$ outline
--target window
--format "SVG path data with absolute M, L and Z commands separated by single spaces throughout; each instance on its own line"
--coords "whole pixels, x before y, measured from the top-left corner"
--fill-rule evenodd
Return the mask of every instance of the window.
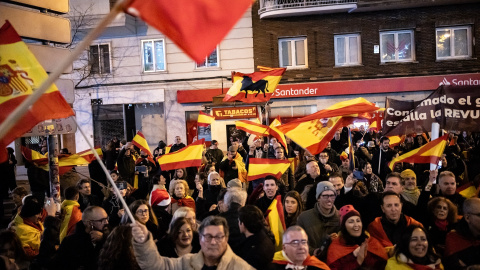
M 467 58 L 471 57 L 472 43 L 471 26 L 460 26 L 456 27 L 436 28 L 436 53 L 437 59 L 452 59 Z
M 97 45 L 91 45 L 90 48 L 89 54 L 90 70 L 92 74 L 107 74 L 111 72 L 110 67 L 110 55 L 109 44 L 99 44 Z
M 334 37 L 335 53 L 335 66 L 342 66 L 357 65 L 361 64 L 361 51 L 360 34 L 350 34 L 348 35 L 337 35 Z
M 380 39 L 381 47 L 380 45 L 381 62 L 409 62 L 415 60 L 414 43 L 414 39 L 413 30 L 407 30 L 401 31 L 380 32 Z
M 143 71 L 145 72 L 166 71 L 165 64 L 165 42 L 162 38 L 158 40 L 146 40 L 142 41 L 142 46 L 143 54 L 142 58 L 143 62 Z
M 285 38 L 279 39 L 279 53 L 280 67 L 295 68 L 308 68 L 307 47 L 307 37 L 298 37 L 296 38 Z
M 207 57 L 204 59 L 206 60 L 201 63 L 196 63 L 196 68 L 202 68 L 217 67 L 219 66 L 218 55 L 218 48 L 214 48 L 216 49 Z

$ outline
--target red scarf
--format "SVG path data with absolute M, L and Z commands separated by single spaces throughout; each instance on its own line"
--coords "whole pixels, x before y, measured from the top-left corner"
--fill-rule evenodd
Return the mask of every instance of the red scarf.
M 316 256 L 308 256 L 301 265 L 306 266 L 311 266 L 319 268 L 319 269 L 330 270 L 329 266 L 315 257 Z M 273 263 L 275 264 L 279 264 L 284 265 L 291 264 L 291 262 L 286 259 L 283 255 L 283 251 L 279 251 L 274 254 Z
M 327 264 L 330 265 L 339 259 L 353 252 L 360 245 L 346 245 L 340 236 L 332 241 L 329 247 L 328 251 L 327 260 Z M 378 240 L 370 236 L 367 241 L 368 245 L 368 252 L 376 255 L 384 260 L 388 260 L 388 256 L 384 248 Z
M 435 225 L 442 231 L 447 231 L 448 222 L 449 221 L 445 220 L 436 219 L 435 221 Z
M 172 197 L 171 203 L 177 203 L 179 207 L 184 206 L 189 207 L 195 210 L 195 202 L 192 197 L 188 196 L 185 197 L 180 199 L 174 199 L 176 198 Z

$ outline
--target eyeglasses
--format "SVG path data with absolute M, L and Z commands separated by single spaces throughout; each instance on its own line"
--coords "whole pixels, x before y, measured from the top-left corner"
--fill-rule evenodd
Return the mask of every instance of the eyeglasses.
M 441 210 L 448 210 L 448 207 L 439 205 L 438 205 L 434 208 Z
M 139 209 L 136 211 L 136 214 L 146 214 L 150 211 L 147 209 L 143 209 L 145 210 Z
M 286 244 L 290 245 L 294 247 L 298 247 L 300 245 L 307 245 L 308 241 L 306 240 L 294 240 L 288 243 L 283 243 Z
M 225 237 L 225 235 L 221 235 L 213 236 L 209 234 L 202 234 L 203 238 L 205 242 L 211 242 L 214 238 L 216 241 L 217 242 L 222 242 Z
M 89 220 L 92 222 L 96 222 L 105 223 L 109 221 L 109 217 L 105 217 L 107 218 L 104 218 L 96 220 Z
M 319 196 L 323 199 L 335 199 L 336 195 L 334 194 L 330 194 L 332 195 L 321 195 Z

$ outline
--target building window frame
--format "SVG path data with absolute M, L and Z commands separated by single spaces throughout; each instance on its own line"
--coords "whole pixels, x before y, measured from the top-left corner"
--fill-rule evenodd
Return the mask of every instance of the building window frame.
M 306 36 L 299 36 L 295 37 L 278 38 L 279 63 L 279 67 L 285 67 L 288 69 L 303 69 L 308 68 L 308 45 Z M 283 55 L 284 48 L 283 44 L 286 43 L 290 52 L 288 52 L 288 58 L 289 63 L 285 63 Z M 303 41 L 303 53 L 300 48 L 297 48 L 297 42 L 300 42 Z M 292 56 L 300 56 L 303 55 L 303 61 L 299 61 L 301 59 Z M 298 50 L 298 55 L 296 54 Z
M 209 55 L 205 57 L 205 61 L 199 64 L 200 63 L 195 63 L 195 69 L 199 70 L 212 69 L 219 68 L 220 66 L 219 47 L 217 46 L 213 52 Z M 213 59 L 215 61 L 212 61 L 212 58 L 214 57 L 217 59 Z
M 96 74 L 100 75 L 105 74 L 109 74 L 112 72 L 111 68 L 112 64 L 111 55 L 111 47 L 109 43 L 101 43 L 97 44 L 93 44 L 89 46 L 89 50 L 88 52 L 89 58 L 90 74 Z
M 406 30 L 384 31 L 380 32 L 380 59 L 382 63 L 399 62 L 414 62 L 416 58 L 415 51 L 415 37 L 413 29 Z M 410 57 L 401 59 L 400 56 L 402 50 L 398 47 L 405 46 L 407 45 L 399 44 L 399 35 L 403 34 L 410 34 Z M 388 35 L 393 35 L 393 48 L 385 48 L 384 44 L 384 40 Z M 385 59 L 383 55 L 390 55 L 388 50 L 395 50 L 394 58 L 390 59 Z
M 335 62 L 335 66 L 356 66 L 362 64 L 362 56 L 361 51 L 362 53 L 361 42 L 361 35 L 358 33 L 354 33 L 352 34 L 344 34 L 334 35 Z M 350 57 L 351 51 L 356 49 L 351 49 L 351 43 L 346 41 L 350 41 L 352 37 L 356 37 L 357 55 L 357 61 L 351 61 Z M 342 43 L 339 41 L 343 39 L 343 49 L 345 62 L 341 63 L 339 58 L 340 54 L 339 50 Z
M 470 59 L 472 56 L 473 42 L 472 27 L 469 25 L 464 25 L 460 26 L 456 26 L 438 27 L 435 30 L 435 36 L 436 58 L 438 60 L 449 60 L 466 59 Z M 456 41 L 456 31 L 465 29 L 467 42 L 466 46 L 467 54 L 457 54 L 458 45 L 457 47 L 455 43 Z M 440 53 L 439 48 L 440 47 L 439 40 L 442 37 L 439 34 L 440 31 L 449 31 L 449 52 L 449 56 L 439 56 Z
M 158 39 L 150 39 L 141 41 L 142 63 L 142 70 L 144 73 L 161 72 L 166 71 L 166 65 L 167 67 L 166 58 L 166 51 L 165 47 L 166 43 L 164 38 L 160 38 Z M 161 51 L 158 53 L 161 55 L 157 55 L 157 51 L 155 48 L 155 44 L 161 44 Z M 147 55 L 148 51 L 146 52 L 148 44 L 151 51 L 149 55 Z M 163 61 L 159 63 L 159 56 Z

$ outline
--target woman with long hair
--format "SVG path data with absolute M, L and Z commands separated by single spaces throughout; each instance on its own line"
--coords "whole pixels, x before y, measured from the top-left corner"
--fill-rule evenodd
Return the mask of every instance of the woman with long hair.
M 116 270 L 120 269 L 139 270 L 140 268 L 137 262 L 133 251 L 132 242 L 132 228 L 128 225 L 119 225 L 110 233 L 105 242 L 100 253 L 98 261 L 98 270 Z
M 346 269 L 350 270 L 357 269 L 384 269 L 388 256 L 384 248 L 379 241 L 369 235 L 363 228 L 360 213 L 351 205 L 346 205 L 339 209 L 340 217 L 341 229 L 338 237 L 333 240 L 328 249 L 327 258 L 327 263 L 331 269 Z
M 396 245 L 394 251 L 394 256 L 389 259 L 386 266 L 386 270 L 431 269 L 443 269 L 440 257 L 434 250 L 433 246 L 430 243 L 429 238 L 424 228 L 418 225 L 410 225 L 403 232 L 400 240 Z
M 172 258 L 177 258 L 189 253 L 197 253 L 200 249 L 200 245 L 198 241 L 194 241 L 195 237 L 198 240 L 198 233 L 195 232 L 190 221 L 184 217 L 180 217 L 172 221 L 169 229 L 169 233 L 159 241 L 157 245 L 160 255 Z
M 23 248 L 20 240 L 17 235 L 13 232 L 8 230 L 2 230 L 0 233 L 0 255 L 7 257 L 9 260 L 13 260 L 20 270 L 29 269 L 30 263 L 26 254 Z
M 303 204 L 300 195 L 297 191 L 292 190 L 292 191 L 287 192 L 285 196 L 284 197 L 283 204 L 284 210 L 285 224 L 287 228 L 293 225 L 296 225 L 297 219 L 303 210 Z
M 152 210 L 152 208 L 148 203 L 147 201 L 143 200 L 137 200 L 135 201 L 129 205 L 129 208 L 135 219 L 137 221 L 146 226 L 148 230 L 152 233 L 154 239 L 157 239 L 158 231 L 158 222 L 156 217 Z
M 431 240 L 430 245 L 432 245 L 439 254 L 443 254 L 445 248 L 445 244 L 446 236 L 454 227 L 457 221 L 457 206 L 452 203 L 449 199 L 439 196 L 441 197 L 436 197 L 430 200 L 427 207 L 429 217 L 426 228 Z

